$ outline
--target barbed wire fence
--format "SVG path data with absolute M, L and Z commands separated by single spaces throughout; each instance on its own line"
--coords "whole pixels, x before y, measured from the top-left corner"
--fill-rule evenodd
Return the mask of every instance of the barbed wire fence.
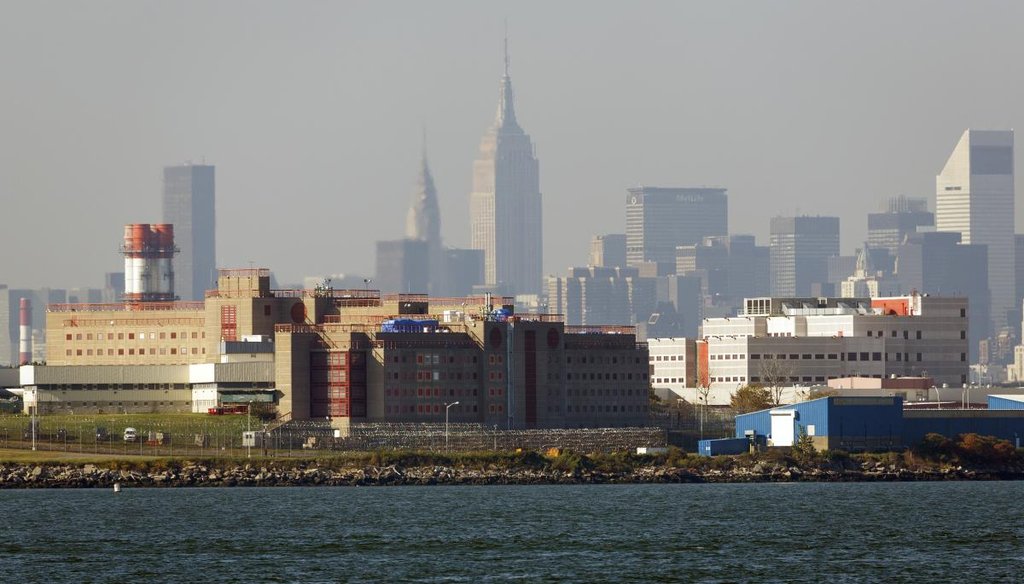
M 266 433 L 264 423 L 243 418 L 203 420 L 191 417 L 178 420 L 171 418 L 152 419 L 144 416 L 126 415 L 115 419 L 86 416 L 36 417 L 34 437 L 32 418 L 22 415 L 1 415 L 0 420 L 0 448 L 29 449 L 44 451 L 106 455 L 237 457 L 247 454 L 288 457 L 330 451 L 416 450 L 435 451 L 512 451 L 517 449 L 542 451 L 555 448 L 584 452 L 632 451 L 638 447 L 664 447 L 667 443 L 667 430 L 660 427 L 590 428 L 568 429 L 505 429 L 475 424 L 411 423 L 353 423 L 345 430 L 336 429 L 328 420 L 291 421 Z M 243 441 L 243 433 L 249 427 L 256 435 L 250 449 Z M 126 440 L 124 431 L 128 427 L 136 430 L 135 439 Z

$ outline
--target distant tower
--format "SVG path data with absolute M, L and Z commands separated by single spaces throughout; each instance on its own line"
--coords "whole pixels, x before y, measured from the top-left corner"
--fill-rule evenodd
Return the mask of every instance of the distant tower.
M 180 251 L 177 261 L 179 294 L 183 300 L 203 300 L 206 290 L 216 287 L 215 188 L 215 166 L 193 165 L 189 164 L 164 168 L 163 202 L 163 221 L 174 226 Z
M 470 197 L 471 233 L 471 247 L 484 251 L 485 285 L 513 294 L 540 294 L 542 284 L 542 199 L 539 187 L 539 164 L 530 138 L 517 123 L 513 105 L 513 97 L 506 37 L 505 48 L 505 70 L 501 79 L 499 100 L 495 122 L 482 138 L 479 156 L 474 163 L 473 190 Z
M 130 224 L 125 226 L 123 249 L 125 273 L 124 281 L 125 285 L 124 302 L 129 303 L 169 301 L 175 300 L 173 258 L 175 251 L 173 224 Z
M 992 333 L 996 334 L 1007 325 L 1007 314 L 1017 306 L 1015 285 L 1014 194 L 1014 176 L 1013 131 L 981 131 L 968 129 L 963 134 L 936 180 L 936 203 L 935 224 L 938 232 L 959 232 L 964 245 L 982 244 L 988 247 L 988 286 L 991 296 Z
M 417 181 L 417 187 L 407 215 L 406 228 L 406 238 L 420 240 L 439 245 L 441 244 L 441 219 L 437 193 L 428 163 L 425 140 L 421 156 L 420 172 Z
M 806 297 L 813 295 L 815 284 L 822 284 L 828 281 L 828 258 L 839 255 L 840 239 L 840 222 L 838 217 L 799 216 L 795 217 L 773 217 L 770 222 L 770 281 L 771 295 L 777 297 Z
M 21 298 L 19 305 L 19 354 L 18 365 L 26 365 L 32 362 L 32 340 L 31 301 L 27 298 Z
M 414 291 L 427 292 L 433 295 L 440 295 L 445 293 L 447 279 L 445 255 L 441 237 L 441 218 L 437 193 L 427 160 L 426 141 L 424 136 L 419 175 L 417 179 L 417 187 L 407 214 L 406 229 L 406 239 L 422 242 L 426 245 L 428 282 L 427 289 L 418 289 Z

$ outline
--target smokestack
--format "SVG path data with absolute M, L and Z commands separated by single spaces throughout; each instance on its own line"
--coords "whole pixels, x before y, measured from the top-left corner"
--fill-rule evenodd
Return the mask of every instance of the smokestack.
M 31 321 L 31 301 L 27 298 L 20 298 L 19 343 L 19 365 L 28 365 L 32 360 Z
M 125 281 L 124 300 L 128 303 L 171 301 L 175 299 L 174 291 L 173 256 L 177 251 L 174 245 L 173 224 L 127 224 L 125 228 L 122 250 L 125 260 Z

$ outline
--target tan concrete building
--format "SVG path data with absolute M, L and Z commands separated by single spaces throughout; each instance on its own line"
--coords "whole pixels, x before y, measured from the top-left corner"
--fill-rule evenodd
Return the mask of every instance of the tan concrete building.
M 444 420 L 447 409 L 450 420 L 518 428 L 645 425 L 649 385 L 647 345 L 637 342 L 632 327 L 570 327 L 555 315 L 514 316 L 512 298 L 483 296 L 433 299 L 419 294 L 382 295 L 372 290 L 270 290 L 268 269 L 221 270 L 216 290 L 208 291 L 204 303 L 53 304 L 46 314 L 54 358 L 47 365 L 24 370 L 21 381 L 28 405 L 44 410 L 123 411 L 201 411 L 232 400 L 273 401 L 284 419 L 328 418 L 339 420 L 394 422 L 435 422 Z

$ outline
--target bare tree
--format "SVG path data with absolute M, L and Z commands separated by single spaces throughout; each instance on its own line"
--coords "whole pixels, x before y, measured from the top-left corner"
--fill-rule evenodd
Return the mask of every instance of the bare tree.
M 793 373 L 792 366 L 783 360 L 779 359 L 763 359 L 761 361 L 759 370 L 760 376 L 760 382 L 763 387 L 768 390 L 772 407 L 776 407 L 782 404 L 782 398 L 785 388 L 789 386 L 791 377 Z

